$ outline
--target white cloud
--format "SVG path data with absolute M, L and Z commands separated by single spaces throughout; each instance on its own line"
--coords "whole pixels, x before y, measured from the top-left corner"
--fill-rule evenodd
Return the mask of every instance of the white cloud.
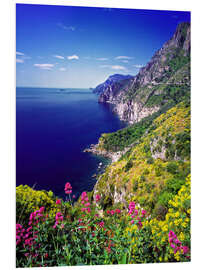
M 112 66 L 110 65 L 101 65 L 98 67 L 103 68 L 110 68 Z
M 58 59 L 64 59 L 64 57 L 60 55 L 54 55 L 52 56 Z
M 115 57 L 115 59 L 120 60 L 128 60 L 133 59 L 133 57 L 125 56 L 119 56 Z
M 121 60 L 121 62 L 125 63 L 129 63 L 129 61 L 127 60 Z
M 47 70 L 51 70 L 54 66 L 54 64 L 34 64 L 34 66 L 39 68 L 42 69 Z
M 144 67 L 142 66 L 144 65 L 137 64 L 135 65 L 133 65 L 133 67 L 140 68 Z
M 115 65 L 111 66 L 112 69 L 117 70 L 123 70 L 127 69 L 123 66 L 118 65 Z
M 77 60 L 80 58 L 76 55 L 71 55 L 73 56 L 67 56 L 67 59 L 70 60 L 75 60 L 73 59 Z
M 109 68 L 115 70 L 125 70 L 127 69 L 123 66 L 117 65 L 100 65 L 101 68 Z
M 24 63 L 24 60 L 22 59 L 18 59 L 17 57 L 16 62 L 17 63 Z
M 107 58 L 96 58 L 96 60 L 101 61 L 107 61 L 109 59 Z
M 24 53 L 16 51 L 16 55 L 23 56 L 24 54 Z
M 75 31 L 75 27 L 73 26 L 67 26 L 62 23 L 57 23 L 57 27 L 58 26 L 63 29 L 66 30 Z
M 66 71 L 66 68 L 59 68 L 60 71 Z

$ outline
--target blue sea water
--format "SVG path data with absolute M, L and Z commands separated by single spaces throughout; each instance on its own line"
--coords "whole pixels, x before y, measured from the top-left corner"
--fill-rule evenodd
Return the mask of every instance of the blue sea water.
M 66 182 L 70 182 L 73 188 L 73 193 L 78 197 L 83 190 L 91 191 L 95 185 L 96 179 L 91 176 L 98 172 L 98 165 L 101 161 L 104 165 L 107 161 L 101 157 L 97 157 L 89 153 L 85 153 L 82 151 L 92 143 L 97 143 L 98 139 L 102 133 L 113 132 L 125 126 L 112 111 L 111 105 L 100 104 L 97 102 L 98 96 L 87 89 L 69 89 L 39 88 L 22 88 L 16 87 L 16 185 L 25 184 L 31 186 L 35 185 L 35 189 L 39 189 L 52 190 L 57 196 L 64 197 L 64 186 Z

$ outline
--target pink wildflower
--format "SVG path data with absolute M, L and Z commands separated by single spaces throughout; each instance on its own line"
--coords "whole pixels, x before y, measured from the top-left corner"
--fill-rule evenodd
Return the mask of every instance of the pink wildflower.
M 185 254 L 189 252 L 189 248 L 186 246 L 182 246 L 181 249 L 182 249 L 184 254 Z
M 86 207 L 91 205 L 90 204 L 89 202 L 85 204 Z
M 146 210 L 143 209 L 141 213 L 142 213 L 143 217 L 146 213 Z
M 118 215 L 121 211 L 120 209 L 116 209 L 115 211 Z
M 65 189 L 64 189 L 66 194 L 71 194 L 72 192 L 72 187 L 70 183 L 68 181 L 65 185 Z
M 174 249 L 175 249 L 175 245 L 171 243 L 170 246 Z
M 104 222 L 102 220 L 99 224 L 100 227 L 103 227 L 104 226 Z
M 97 195 L 95 196 L 96 202 L 100 201 L 101 197 L 99 194 L 95 194 Z
M 57 199 L 56 202 L 56 204 L 61 204 L 61 200 L 59 199 Z
M 110 211 L 111 215 L 114 215 L 115 211 L 114 213 L 114 210 L 112 210 Z
M 40 214 L 41 213 L 44 211 L 45 207 L 41 207 L 39 210 Z

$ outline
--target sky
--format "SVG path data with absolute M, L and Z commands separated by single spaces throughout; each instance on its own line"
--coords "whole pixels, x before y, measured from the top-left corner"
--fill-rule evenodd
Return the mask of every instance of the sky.
M 56 6 L 24 4 L 16 4 L 16 85 L 19 87 L 45 87 L 68 88 L 84 88 L 95 87 L 100 83 L 104 82 L 110 75 L 117 74 L 125 74 L 136 75 L 141 67 L 147 63 L 156 51 L 162 47 L 165 42 L 171 38 L 178 24 L 185 21 L 190 21 L 190 12 L 123 9 L 60 6 Z

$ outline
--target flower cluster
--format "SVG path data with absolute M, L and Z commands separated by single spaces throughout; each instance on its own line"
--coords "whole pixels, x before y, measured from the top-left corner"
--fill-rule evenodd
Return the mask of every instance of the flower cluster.
M 145 216 L 146 215 L 146 211 L 143 209 L 139 211 L 137 211 L 139 210 L 135 208 L 135 204 L 134 202 L 130 202 L 129 205 L 129 210 L 128 214 L 131 216 L 132 220 L 131 219 L 131 224 L 133 224 L 137 221 L 139 229 L 143 226 L 142 221 L 142 220 Z
M 95 198 L 97 203 L 98 202 L 99 202 L 101 198 L 102 197 L 98 194 L 96 194 Z
M 57 199 L 56 202 L 56 204 L 60 205 L 61 204 L 61 200 L 59 199 Z
M 99 225 L 101 228 L 104 227 L 104 222 L 102 220 L 99 224 Z
M 16 224 L 16 246 L 19 246 L 21 243 L 24 250 L 28 250 L 30 252 L 27 252 L 23 255 L 27 256 L 32 255 L 32 257 L 37 255 L 36 254 L 32 252 L 32 254 L 31 255 L 30 251 L 32 247 L 37 248 L 40 246 L 38 244 L 37 246 L 36 240 L 38 232 L 39 231 L 32 231 L 32 226 L 31 226 L 26 229 L 25 230 L 21 224 Z
M 35 211 L 30 214 L 29 222 L 28 225 L 37 225 L 39 222 L 44 216 L 43 214 L 45 207 L 41 207 L 40 209 Z
M 120 209 L 117 209 L 113 210 L 107 210 L 107 212 L 105 212 L 109 215 L 113 215 L 112 216 L 115 214 L 120 214 L 121 212 L 121 210 Z
M 89 206 L 91 205 L 89 201 L 88 196 L 86 192 L 82 192 L 81 197 L 81 204 L 85 206 L 86 207 L 82 207 L 81 210 L 83 212 L 85 212 L 90 213 L 91 211 L 90 207 Z
M 16 224 L 16 245 L 17 245 L 22 241 L 25 230 L 21 224 Z
M 88 200 L 89 200 L 86 192 L 82 192 L 81 197 L 81 204 L 85 204 L 83 203 L 88 202 Z
M 54 228 L 56 228 L 58 224 L 60 224 L 63 220 L 63 216 L 61 212 L 58 212 L 57 214 L 56 212 L 55 223 L 53 227 Z M 61 228 L 65 227 L 63 226 L 65 225 L 61 224 Z
M 173 231 L 169 231 L 168 238 L 169 236 L 169 241 L 170 245 L 173 249 L 175 254 L 178 252 L 176 251 L 182 251 L 184 255 L 185 254 L 189 252 L 189 248 L 187 246 L 183 246 L 180 240 L 179 241 L 176 235 Z
M 65 185 L 65 189 L 63 190 L 65 190 L 65 194 L 71 194 L 72 192 L 72 187 L 70 183 L 68 181 Z

